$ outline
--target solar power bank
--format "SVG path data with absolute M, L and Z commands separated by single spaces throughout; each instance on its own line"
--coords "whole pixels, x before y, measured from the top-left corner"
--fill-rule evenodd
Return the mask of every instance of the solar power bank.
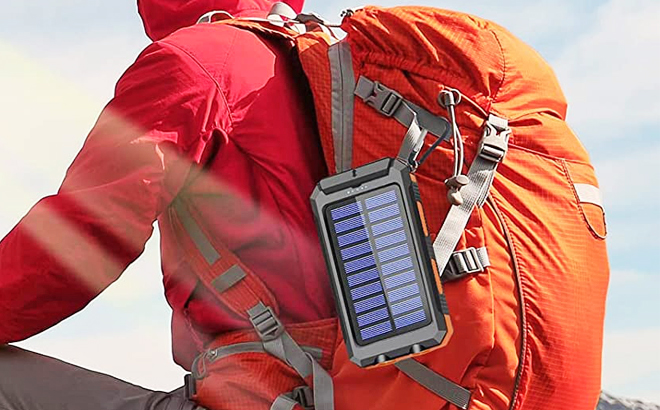
M 409 166 L 399 159 L 385 158 L 370 164 L 321 180 L 312 195 L 311 200 L 331 282 L 346 346 L 351 360 L 361 367 L 387 364 L 413 355 L 422 354 L 446 344 L 451 334 L 451 325 L 430 238 L 424 217 L 419 191 Z

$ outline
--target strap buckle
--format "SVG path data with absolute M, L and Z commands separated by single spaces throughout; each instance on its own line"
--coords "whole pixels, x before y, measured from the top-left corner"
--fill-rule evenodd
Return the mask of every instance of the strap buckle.
M 460 279 L 471 274 L 484 271 L 488 265 L 482 262 L 479 252 L 476 248 L 472 247 L 464 250 L 454 252 L 451 256 L 442 277 L 444 282 Z
M 271 308 L 266 306 L 261 301 L 260 303 L 248 311 L 250 321 L 262 341 L 266 342 L 274 340 L 280 337 L 284 331 L 284 327 Z
M 385 86 L 377 81 L 374 81 L 371 95 L 363 99 L 364 102 L 378 110 L 379 112 L 388 117 L 392 117 L 404 100 L 402 96 L 397 92 Z
M 479 148 L 477 152 L 478 156 L 489 161 L 498 163 L 502 161 L 508 150 L 508 144 L 511 133 L 507 120 L 495 116 L 491 114 L 486 122 L 483 136 L 480 142 Z
M 300 386 L 292 389 L 292 399 L 296 401 L 304 410 L 314 410 L 314 399 L 313 390 L 308 386 Z

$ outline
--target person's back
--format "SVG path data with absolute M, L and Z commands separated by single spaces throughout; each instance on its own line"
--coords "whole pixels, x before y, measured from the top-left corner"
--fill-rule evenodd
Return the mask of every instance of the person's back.
M 0 345 L 22 340 L 42 331 L 79 310 L 104 289 L 141 253 L 157 219 L 160 227 L 165 289 L 174 314 L 172 327 L 175 360 L 189 370 L 193 358 L 216 334 L 251 325 L 225 309 L 199 282 L 192 266 L 187 261 L 172 203 L 184 200 L 208 234 L 231 249 L 278 297 L 281 318 L 285 323 L 310 321 L 333 316 L 333 306 L 308 200 L 315 183 L 326 174 L 302 71 L 298 72 L 286 48 L 243 30 L 221 24 L 193 24 L 203 13 L 221 9 L 235 16 L 264 17 L 271 2 L 212 0 L 187 1 L 141 0 L 137 3 L 148 35 L 154 40 L 118 82 L 114 99 L 109 103 L 70 169 L 58 194 L 41 200 L 0 244 Z

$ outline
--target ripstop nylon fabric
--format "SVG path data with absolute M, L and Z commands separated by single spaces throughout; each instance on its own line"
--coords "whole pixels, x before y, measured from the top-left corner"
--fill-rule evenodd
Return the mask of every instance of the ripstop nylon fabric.
M 512 132 L 509 153 L 499 168 L 487 204 L 473 212 L 456 249 L 487 247 L 491 264 L 485 272 L 446 284 L 445 290 L 453 321 L 454 335 L 448 346 L 419 358 L 432 370 L 473 391 L 471 410 L 502 409 L 544 410 L 549 408 L 594 409 L 600 389 L 600 363 L 605 298 L 609 271 L 605 249 L 603 209 L 591 203 L 580 203 L 574 183 L 598 186 L 586 151 L 565 123 L 566 103 L 553 72 L 537 53 L 496 24 L 464 14 L 422 7 L 379 8 L 367 7 L 344 19 L 342 27 L 348 34 L 344 41 L 350 46 L 356 79 L 362 76 L 384 84 L 435 115 L 445 115 L 436 98 L 446 86 L 461 91 L 464 99 L 457 109 L 457 121 L 463 135 L 468 167 L 473 161 L 489 113 L 508 119 Z M 388 368 L 361 370 L 349 363 L 343 347 L 336 352 L 333 371 L 338 409 L 451 408 L 442 400 Z M 301 59 L 313 91 L 321 137 L 329 169 L 335 169 L 331 131 L 331 111 L 326 40 L 312 32 L 297 38 Z M 386 156 L 395 156 L 405 129 L 393 119 L 385 119 L 361 101 L 354 106 L 353 168 Z M 450 143 L 443 143 L 417 173 L 430 231 L 437 232 L 448 211 L 444 180 L 452 175 L 453 155 Z

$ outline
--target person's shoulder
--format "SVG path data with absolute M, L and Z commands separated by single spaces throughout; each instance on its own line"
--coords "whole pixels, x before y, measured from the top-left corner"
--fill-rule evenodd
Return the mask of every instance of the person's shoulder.
M 262 37 L 247 30 L 226 24 L 199 24 L 178 30 L 160 42 L 177 49 L 185 53 L 211 71 L 215 71 L 219 65 L 226 70 L 237 62 L 239 66 L 245 62 L 259 58 L 264 55 L 273 53 L 272 48 L 268 46 Z

